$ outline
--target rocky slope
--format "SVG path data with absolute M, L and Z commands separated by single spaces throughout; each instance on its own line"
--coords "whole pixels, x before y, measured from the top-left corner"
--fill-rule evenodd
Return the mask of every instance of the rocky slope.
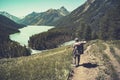
M 21 19 L 17 17 L 8 13 L 4 11 L 0 11 L 0 14 L 7 17 L 15 22 L 19 23 L 20 20 Z
M 92 30 L 91 35 L 92 33 L 93 38 L 97 38 L 98 37 L 102 39 L 120 39 L 120 37 L 117 36 L 120 36 L 120 26 L 119 28 L 120 22 L 120 8 L 119 10 L 120 6 L 120 1 L 118 0 L 87 0 L 84 4 L 73 11 L 67 16 L 61 19 L 54 23 L 55 26 L 58 27 L 62 26 L 67 27 L 77 27 L 77 31 L 80 37 L 81 31 L 83 35 L 84 29 L 84 27 L 90 26 L 91 30 Z
M 55 21 L 56 21 L 62 17 L 67 15 L 70 13 L 67 11 L 68 10 L 63 7 L 59 8 L 61 9 L 50 9 L 45 12 L 38 13 L 34 12 L 31 12 L 33 13 L 26 15 L 28 16 L 24 16 L 26 17 L 22 19 L 21 22 L 22 23 L 29 25 L 49 25 L 53 23 Z
M 24 47 L 15 42 L 10 40 L 9 37 L 9 35 L 20 31 L 17 29 L 20 28 L 22 26 L 24 26 L 19 24 L 18 24 L 6 17 L 2 15 L 0 15 L 0 59 L 3 58 L 9 58 L 14 57 L 25 56 L 30 55 L 30 52 L 26 49 L 25 45 Z
M 1 38 L 1 39 L 9 35 L 10 34 L 17 32 L 19 32 L 18 28 L 22 27 L 24 25 L 20 25 L 14 22 L 8 18 L 2 15 L 0 15 L 0 34 L 2 37 Z M 4 36 L 2 36 L 2 35 L 3 35 Z

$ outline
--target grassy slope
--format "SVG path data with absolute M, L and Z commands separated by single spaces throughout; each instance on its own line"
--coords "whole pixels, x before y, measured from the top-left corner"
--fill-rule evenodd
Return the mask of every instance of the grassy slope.
M 72 58 L 71 53 L 72 49 L 71 46 L 66 46 L 68 47 L 62 47 L 54 49 L 47 51 L 44 52 L 40 54 L 36 54 L 28 57 L 23 57 L 8 59 L 1 59 L 0 62 L 0 79 L 3 80 L 67 80 L 68 74 L 72 67 L 70 66 L 72 62 Z M 111 62 L 110 58 L 109 57 L 104 51 L 106 50 L 106 46 L 103 43 L 103 41 L 95 40 L 96 41 L 92 41 L 88 42 L 85 46 L 85 49 L 87 49 L 87 48 L 90 44 L 92 48 L 90 48 L 90 50 L 83 55 L 82 61 L 93 63 L 95 63 L 100 66 L 98 66 L 96 72 L 97 70 L 97 76 L 93 79 L 98 80 L 103 80 L 110 79 L 117 80 L 118 78 L 118 76 L 114 66 Z M 113 47 L 114 50 L 116 48 L 119 49 L 119 45 L 116 45 L 120 42 L 115 41 L 117 42 L 112 41 L 114 42 L 107 42 L 105 43 Z M 84 74 L 86 76 L 90 77 L 89 76 L 87 72 L 86 75 Z M 90 69 L 88 69 L 88 72 L 91 72 Z M 93 70 L 96 69 L 96 68 L 93 68 Z M 83 60 L 86 59 L 88 60 Z M 85 70 L 87 69 L 86 67 Z M 115 50 L 114 52 L 116 52 Z M 114 46 L 113 44 L 114 43 Z M 84 68 L 83 69 L 84 71 Z
M 93 46 L 92 44 L 92 49 L 90 50 L 90 54 L 91 52 L 93 57 L 94 55 L 94 58 L 92 58 L 91 57 L 90 62 L 93 62 L 94 64 L 94 62 L 99 65 L 98 70 L 97 76 L 96 76 L 95 80 L 118 80 L 117 70 L 116 72 L 115 67 L 112 63 L 112 60 L 109 58 L 112 57 L 108 55 L 111 54 L 109 51 L 105 51 L 107 50 L 107 46 L 105 44 L 107 43 L 102 41 L 97 41 L 96 44 L 95 42 Z
M 24 57 L 8 59 L 4 59 L 0 60 L 0 79 L 5 80 L 9 80 L 7 79 L 12 80 L 57 80 L 55 79 L 60 80 L 66 80 L 68 75 L 69 71 L 71 68 L 69 65 L 71 64 L 71 49 L 68 47 L 62 47 L 60 48 L 59 48 L 52 50 L 44 52 L 40 54 L 34 55 L 28 57 Z

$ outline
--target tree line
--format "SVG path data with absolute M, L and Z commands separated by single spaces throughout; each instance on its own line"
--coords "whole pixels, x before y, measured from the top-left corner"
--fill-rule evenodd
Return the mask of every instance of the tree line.
M 25 25 L 21 25 L 16 23 L 4 16 L 0 15 L 0 59 L 3 58 L 10 58 L 14 57 L 27 56 L 31 54 L 29 49 L 28 49 L 24 46 L 22 46 L 18 43 L 10 40 L 9 37 L 9 35 L 14 33 L 19 32 L 18 28 L 21 28 Z
M 75 37 L 79 37 L 80 39 L 89 40 L 97 39 L 106 40 L 119 40 L 120 38 L 120 27 L 114 22 L 107 22 L 109 21 L 105 18 L 103 18 L 98 25 L 99 26 L 98 30 L 94 30 L 91 25 L 85 23 L 81 23 L 81 25 L 77 27 L 64 27 L 56 28 L 52 29 L 47 32 L 44 32 L 40 34 L 35 35 L 31 37 L 30 38 L 29 42 L 29 46 L 34 49 L 42 50 L 54 48 L 59 47 L 57 46 L 67 41 L 74 39 Z
M 0 58 L 10 58 L 23 56 L 27 56 L 31 54 L 30 52 L 31 51 L 27 49 L 26 46 L 21 46 L 19 43 L 11 41 L 4 41 L 0 42 Z
M 42 50 L 55 48 L 59 46 L 61 44 L 74 38 L 73 37 L 72 35 L 75 35 L 71 33 L 73 32 L 70 32 L 70 29 L 66 30 L 65 28 L 61 28 L 55 29 L 56 28 L 49 30 L 48 32 L 44 32 L 40 34 L 37 34 L 31 37 L 30 38 L 29 42 L 27 43 L 29 43 L 29 47 L 34 48 L 32 49 Z

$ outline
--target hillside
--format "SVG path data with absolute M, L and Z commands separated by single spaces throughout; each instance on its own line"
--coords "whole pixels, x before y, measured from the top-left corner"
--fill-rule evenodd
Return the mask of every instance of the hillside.
M 0 14 L 7 17 L 17 23 L 19 23 L 20 19 L 17 17 L 8 13 L 4 11 L 0 11 Z
M 120 26 L 119 28 L 120 22 L 119 23 L 120 19 L 120 8 L 119 10 L 120 6 L 120 1 L 118 0 L 113 1 L 115 0 L 87 0 L 84 4 L 73 11 L 67 16 L 61 19 L 56 22 L 55 21 L 55 26 L 58 27 L 71 27 L 71 26 L 75 28 L 76 26 L 77 28 L 76 32 L 80 38 L 87 38 L 83 35 L 87 35 L 84 32 L 86 31 L 85 27 L 86 28 L 90 27 L 91 31 L 92 32 L 88 32 L 91 34 L 90 39 L 92 38 L 93 39 L 97 38 L 104 39 L 120 39 L 120 37 L 117 36 L 120 36 Z
M 42 52 L 43 53 L 32 55 L 27 57 L 23 57 L 8 59 L 1 59 L 0 62 L 0 79 L 5 80 L 7 79 L 12 80 L 53 80 L 94 80 L 119 80 L 120 78 L 119 70 L 120 62 L 120 54 L 119 56 L 120 50 L 120 41 L 106 41 L 106 42 L 99 40 L 96 40 L 88 42 L 85 45 L 85 52 L 81 57 L 81 61 L 80 66 L 76 68 L 74 67 L 72 67 L 72 47 L 70 46 L 61 47 L 54 49 Z M 69 73 L 70 71 L 70 75 Z
M 20 25 L 14 22 L 8 18 L 2 15 L 0 15 L 0 35 L 1 39 L 5 37 L 8 37 L 8 35 L 14 33 L 19 32 L 18 28 L 22 27 L 22 25 Z
M 0 15 L 0 39 L 2 39 L 8 37 L 9 34 L 12 34 L 18 32 L 20 31 L 17 29 L 24 27 L 25 25 L 18 24 L 6 17 L 2 15 Z
M 74 39 L 75 37 L 79 37 L 80 39 L 91 40 L 97 39 L 108 40 L 119 40 L 120 38 L 120 26 L 119 28 L 120 22 L 120 8 L 119 10 L 120 5 L 120 1 L 118 0 L 87 0 L 84 4 L 73 11 L 68 15 L 60 19 L 53 24 L 54 26 L 55 24 L 56 28 L 50 30 L 46 33 L 44 33 L 32 36 L 30 39 L 29 43 L 31 48 L 38 49 L 37 47 L 41 45 L 43 45 L 43 47 L 39 49 L 43 49 L 42 48 L 48 49 L 47 45 L 48 46 L 55 44 L 54 47 L 58 46 L 59 45 L 64 42 Z M 64 36 L 65 38 L 63 39 L 61 35 L 66 35 Z M 56 39 L 58 43 L 56 45 Z M 55 36 L 51 36 L 53 33 L 54 35 Z M 52 47 L 49 48 L 53 48 L 53 45 Z M 60 34 L 58 33 L 62 33 Z M 48 37 L 46 37 L 47 35 Z M 49 37 L 50 35 L 51 37 Z M 67 39 L 66 37 L 67 35 Z
M 18 24 L 8 18 L 4 16 L 0 15 L 0 59 L 3 58 L 9 58 L 13 57 L 26 56 L 30 55 L 30 53 L 28 49 L 24 46 L 24 47 L 19 44 L 19 43 L 12 41 L 9 39 L 9 35 L 20 31 L 17 29 L 24 26 L 19 24 Z
M 26 17 L 22 19 L 21 22 L 22 23 L 29 25 L 49 25 L 56 21 L 62 17 L 67 15 L 70 13 L 67 11 L 68 10 L 63 7 L 59 8 L 61 9 L 50 9 L 44 12 L 39 13 L 33 12 L 29 14 L 26 16 L 24 16 Z

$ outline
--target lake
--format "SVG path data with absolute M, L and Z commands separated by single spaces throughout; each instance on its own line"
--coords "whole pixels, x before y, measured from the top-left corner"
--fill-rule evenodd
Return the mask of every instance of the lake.
M 12 34 L 9 36 L 11 40 L 15 41 L 19 43 L 23 46 L 26 45 L 28 48 L 28 43 L 29 37 L 31 37 L 33 35 L 47 31 L 52 28 L 54 28 L 54 26 L 29 26 L 19 29 L 20 31 L 20 33 L 16 33 Z M 73 41 L 68 41 L 70 42 L 65 42 L 65 43 L 60 45 L 60 46 L 64 46 L 69 45 L 75 42 Z M 31 49 L 32 51 L 31 55 L 32 54 L 40 53 L 42 51 L 36 50 Z
M 18 42 L 22 45 L 24 45 L 28 46 L 28 41 L 30 36 L 40 33 L 47 31 L 52 28 L 54 28 L 54 26 L 33 26 L 29 25 L 29 26 L 19 29 L 20 31 L 20 33 L 11 34 L 10 36 L 9 36 L 11 40 Z

